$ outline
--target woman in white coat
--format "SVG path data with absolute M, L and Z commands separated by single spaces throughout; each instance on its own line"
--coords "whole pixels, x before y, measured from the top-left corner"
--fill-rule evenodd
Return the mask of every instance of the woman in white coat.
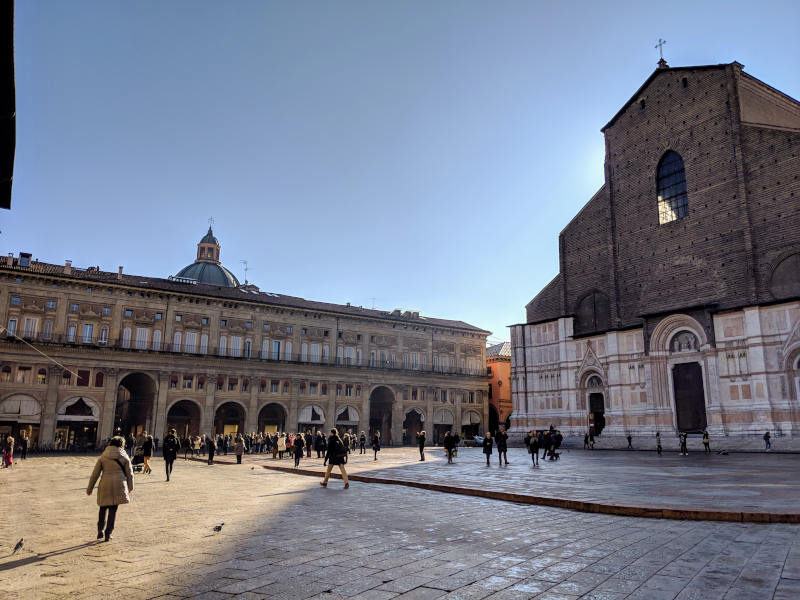
M 131 463 L 130 459 L 124 450 L 125 443 L 123 437 L 115 436 L 110 439 L 109 443 L 96 463 L 87 488 L 87 495 L 91 495 L 95 484 L 102 473 L 102 477 L 98 486 L 97 503 L 99 507 L 98 528 L 97 539 L 105 538 L 106 543 L 111 539 L 118 505 L 130 502 L 129 492 L 133 492 L 134 484 Z M 106 523 L 106 514 L 108 518 Z

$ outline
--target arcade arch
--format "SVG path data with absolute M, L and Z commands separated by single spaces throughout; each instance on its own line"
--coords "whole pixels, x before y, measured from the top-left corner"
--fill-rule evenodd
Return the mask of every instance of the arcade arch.
M 245 408 L 237 402 L 231 401 L 222 404 L 215 410 L 214 429 L 216 434 L 229 435 L 234 435 L 238 433 L 244 433 L 244 429 L 246 413 Z
M 358 411 L 355 407 L 348 405 L 337 408 L 336 415 L 335 426 L 339 431 L 341 433 L 349 430 L 358 435 L 359 420 L 360 418 Z
M 124 436 L 131 433 L 137 436 L 146 431 L 151 431 L 154 423 L 154 409 L 157 392 L 156 382 L 147 374 L 139 372 L 127 374 L 120 382 L 118 388 L 114 421 L 114 431 L 120 430 Z
M 454 417 L 452 412 L 446 408 L 440 408 L 434 412 L 433 421 L 433 443 L 436 445 L 440 445 L 445 433 L 452 430 L 454 423 Z
M 305 406 L 300 410 L 298 415 L 297 432 L 313 431 L 317 429 L 322 429 L 325 422 L 325 414 L 323 409 L 319 406 L 315 404 L 310 404 Z
M 403 426 L 403 440 L 405 444 L 415 444 L 417 434 L 424 430 L 424 426 L 425 416 L 423 410 L 417 407 L 414 407 L 407 410 L 404 417 Z
M 54 448 L 64 450 L 75 450 L 80 451 L 94 449 L 97 443 L 98 429 L 100 417 L 100 407 L 93 399 L 83 396 L 70 397 L 57 408 Z
M 285 432 L 287 413 L 285 408 L 280 403 L 268 403 L 259 411 L 258 420 L 258 432 Z
M 482 420 L 480 414 L 474 410 L 467 410 L 462 413 L 462 431 L 461 435 L 462 439 L 471 439 L 480 434 L 480 428 Z
M 176 401 L 169 409 L 167 415 L 167 429 L 174 428 L 177 434 L 180 438 L 200 435 L 201 412 L 201 408 L 195 401 L 187 399 Z
M 41 419 L 41 406 L 38 400 L 31 396 L 24 394 L 13 394 L 0 403 L 0 435 L 3 440 L 9 435 L 19 441 L 22 431 L 26 432 L 29 440 L 29 447 L 37 447 L 39 439 L 39 431 Z
M 370 407 L 369 434 L 370 440 L 376 431 L 380 431 L 382 443 L 386 445 L 391 445 L 392 414 L 392 410 L 395 400 L 395 396 L 392 390 L 386 386 L 378 386 L 371 392 L 369 402 Z

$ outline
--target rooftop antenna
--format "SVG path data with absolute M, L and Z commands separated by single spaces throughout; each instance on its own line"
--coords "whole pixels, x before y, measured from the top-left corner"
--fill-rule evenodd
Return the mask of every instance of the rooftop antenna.
M 245 279 L 245 285 L 249 284 L 248 283 L 247 277 L 247 273 L 249 269 L 247 260 L 240 260 L 239 262 L 243 264 L 244 265 Z M 214 218 L 210 219 L 213 220 L 213 219 Z

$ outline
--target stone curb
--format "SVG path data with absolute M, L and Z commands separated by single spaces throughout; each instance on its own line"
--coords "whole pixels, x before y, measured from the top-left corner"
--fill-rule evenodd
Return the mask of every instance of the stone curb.
M 520 494 L 490 490 L 484 490 L 405 480 L 400 480 L 356 474 L 348 475 L 349 480 L 364 482 L 406 486 L 448 493 L 480 497 L 513 502 L 562 508 L 584 512 L 634 517 L 672 519 L 681 520 L 747 522 L 762 523 L 800 523 L 800 513 L 778 513 L 699 510 L 640 507 L 598 503 Z M 260 465 L 265 469 L 307 476 L 323 476 L 321 472 L 308 469 L 280 466 Z M 341 479 L 341 474 L 331 472 L 331 478 Z

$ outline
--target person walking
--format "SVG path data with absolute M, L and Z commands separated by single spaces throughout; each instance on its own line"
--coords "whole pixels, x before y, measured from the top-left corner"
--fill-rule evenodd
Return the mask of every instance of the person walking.
M 381 448 L 380 444 L 381 440 L 381 434 L 379 430 L 377 430 L 372 440 L 372 448 L 374 452 L 374 460 L 377 461 L 377 454 Z
M 497 447 L 498 453 L 498 457 L 500 466 L 502 466 L 504 458 L 505 460 L 505 464 L 508 465 L 507 454 L 507 445 L 508 435 L 503 427 L 500 427 L 495 437 L 495 443 Z
M 166 481 L 170 481 L 171 474 L 173 469 L 173 465 L 179 451 L 181 445 L 177 438 L 175 428 L 170 428 L 163 441 L 162 448 L 162 453 L 165 461 L 166 477 Z
M 315 437 L 314 444 L 314 448 L 317 453 L 317 458 L 321 458 L 324 450 L 324 443 L 325 439 L 324 436 L 320 430 L 317 430 Z
M 588 431 L 584 436 L 584 449 L 589 449 L 589 436 Z
M 243 437 L 241 435 L 237 435 L 235 439 L 234 448 L 234 452 L 236 456 L 237 464 L 242 464 L 242 456 L 245 451 L 245 445 Z
M 491 432 L 487 432 L 482 444 L 483 449 L 486 459 L 486 467 L 490 466 L 490 457 L 493 451 L 493 440 L 491 436 Z
M 306 431 L 305 438 L 306 454 L 307 458 L 311 458 L 311 454 L 313 443 L 313 439 L 310 431 Z
M 765 443 L 765 451 L 769 451 L 771 448 L 771 435 L 769 431 L 766 431 L 763 437 L 763 439 Z
M 360 450 L 359 454 L 365 454 L 366 452 L 365 448 L 366 444 L 366 436 L 364 431 L 362 431 L 359 438 L 359 442 Z
M 287 449 L 287 441 L 285 433 L 281 433 L 278 439 L 277 446 L 277 450 L 279 459 L 282 459 L 284 453 Z
M 215 453 L 217 449 L 215 439 L 213 435 L 209 435 L 206 439 L 206 446 L 208 453 L 208 465 L 213 465 L 213 461 Z
M 300 461 L 303 456 L 305 452 L 305 439 L 302 434 L 298 434 L 295 438 L 292 448 L 294 460 L 294 464 L 295 468 L 299 468 Z
M 710 438 L 709 434 L 707 430 L 704 430 L 702 436 L 702 442 L 704 446 L 704 451 L 706 454 L 711 453 L 710 446 Z
M 539 439 L 536 430 L 531 430 L 528 435 L 524 438 L 524 442 L 532 458 L 533 467 L 538 467 Z
M 118 505 L 131 502 L 129 494 L 134 490 L 134 482 L 130 458 L 124 450 L 125 442 L 121 436 L 114 436 L 109 440 L 109 444 L 98 459 L 91 475 L 86 492 L 90 497 L 96 482 L 100 477 L 100 482 L 98 486 L 97 501 L 99 508 L 97 527 L 97 539 L 105 538 L 106 543 L 112 538 Z
M 154 446 L 154 442 L 153 437 L 145 432 L 144 435 L 144 439 L 142 445 L 142 449 L 144 464 L 143 470 L 145 474 L 151 474 L 152 470 L 150 466 L 150 460 L 153 454 Z
M 349 455 L 351 451 L 351 438 L 349 433 L 345 433 L 341 438 L 343 443 L 346 450 L 345 457 L 345 463 L 347 463 Z
M 423 430 L 417 434 L 417 444 L 419 449 L 420 457 L 419 461 L 425 461 L 425 456 L 424 452 L 426 439 L 426 432 Z
M 344 465 L 347 451 L 344 446 L 343 441 L 339 437 L 337 429 L 332 428 L 327 443 L 326 457 L 327 465 L 323 480 L 320 484 L 323 487 L 327 487 L 328 480 L 331 472 L 334 465 L 338 465 L 344 484 L 345 489 L 349 489 L 349 484 L 346 471 Z
M 679 431 L 680 451 L 681 455 L 688 456 L 687 438 L 688 434 L 682 431 L 680 433 Z
M 593 431 L 590 430 L 589 435 L 589 444 L 590 450 L 594 450 L 594 446 L 595 442 Z
M 662 454 L 662 448 L 660 432 L 656 433 L 657 452 L 660 457 Z
M 626 448 L 630 449 L 633 449 L 632 444 L 632 437 L 630 433 L 627 436 L 628 447 Z

